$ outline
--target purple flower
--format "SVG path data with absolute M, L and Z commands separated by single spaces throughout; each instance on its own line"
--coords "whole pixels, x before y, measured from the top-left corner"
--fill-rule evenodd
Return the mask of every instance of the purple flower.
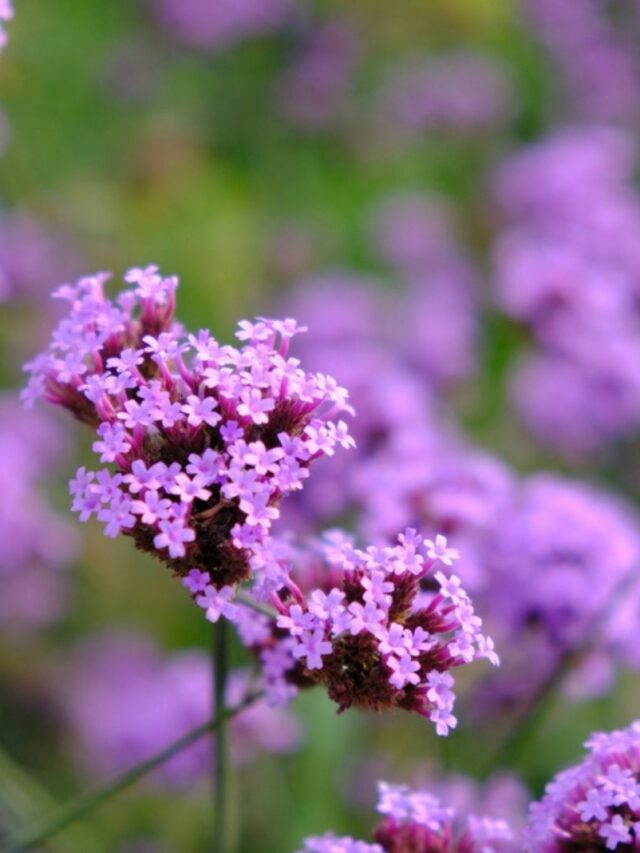
M 632 135 L 610 127 L 586 126 L 562 129 L 507 161 L 496 175 L 496 196 L 507 217 L 506 228 L 497 240 L 494 250 L 497 303 L 504 312 L 529 327 L 536 347 L 517 362 L 511 378 L 512 399 L 523 420 L 537 438 L 571 460 L 579 462 L 637 429 L 640 424 L 640 381 L 636 367 L 640 354 L 638 279 L 640 271 L 640 197 L 634 186 L 634 148 Z
M 65 519 L 57 515 L 48 504 L 45 488 L 47 478 L 55 471 L 66 447 L 57 421 L 46 413 L 25 413 L 11 394 L 0 394 L 0 453 L 3 461 L 0 470 L 0 580 L 3 589 L 0 598 L 0 633 L 13 638 L 25 636 L 55 623 L 63 615 L 67 603 L 69 582 L 68 569 L 76 555 L 78 544 L 76 535 Z M 94 483 L 94 475 L 80 468 L 74 483 L 80 504 L 85 500 L 85 494 Z M 88 514 L 97 512 L 102 504 L 97 500 L 85 509 Z
M 629 3 L 620 9 L 621 15 L 610 15 L 609 5 L 592 0 L 567 0 L 560 5 L 552 0 L 527 0 L 525 7 L 529 24 L 548 50 L 554 65 L 554 89 L 561 88 L 567 101 L 562 111 L 599 121 L 621 121 L 629 123 L 637 120 L 640 107 L 638 92 L 640 70 L 634 37 L 640 17 L 635 3 Z
M 206 654 L 200 650 L 188 649 L 166 656 L 147 639 L 136 635 L 113 634 L 97 636 L 76 652 L 62 677 L 67 689 L 55 692 L 74 733 L 75 754 L 89 776 L 98 779 L 122 772 L 133 764 L 145 760 L 210 717 L 212 686 L 211 666 Z M 259 700 L 230 721 L 231 754 L 236 764 L 245 765 L 262 749 L 277 752 L 289 752 L 298 746 L 302 733 L 300 723 L 290 712 L 272 708 Z M 195 745 L 182 751 L 150 777 L 150 783 L 157 787 L 190 789 L 207 781 L 211 764 L 211 738 L 204 738 Z M 226 700 L 231 707 L 241 701 L 250 685 L 251 677 L 247 671 L 235 670 L 230 675 Z
M 170 557 L 174 559 L 185 557 L 186 551 L 185 544 L 194 541 L 196 536 L 195 531 L 190 528 L 185 526 L 183 517 L 179 516 L 176 518 L 165 520 L 160 520 L 158 524 L 159 533 L 154 536 L 153 542 L 158 551 L 168 547 Z
M 300 679 L 321 682 L 342 711 L 353 705 L 378 710 L 394 706 L 417 712 L 433 721 L 441 735 L 457 724 L 452 712 L 454 698 L 451 669 L 485 656 L 495 664 L 499 663 L 490 642 L 480 631 L 482 621 L 474 615 L 472 604 L 459 583 L 455 583 L 455 596 L 447 595 L 447 578 L 439 572 L 434 581 L 435 589 L 428 595 L 419 590 L 435 561 L 427 555 L 428 547 L 414 530 L 407 530 L 395 546 L 357 550 L 346 537 L 330 539 L 324 546 L 325 588 L 314 588 L 306 596 L 292 580 L 291 595 L 281 592 L 271 600 L 278 607 L 277 631 L 256 645 L 265 667 L 265 655 L 279 662 L 272 675 L 266 677 L 278 690 L 283 678 L 293 685 Z M 288 562 L 304 564 L 305 552 L 297 549 L 281 557 Z M 305 559 L 319 559 L 317 547 Z M 441 554 L 449 555 L 445 541 L 441 541 Z M 467 644 L 462 648 L 460 631 L 466 635 Z M 420 562 L 420 570 L 416 572 L 416 556 Z M 369 594 L 377 589 L 377 600 Z
M 298 48 L 297 54 L 278 82 L 277 95 L 281 112 L 288 121 L 302 129 L 313 130 L 334 126 L 343 117 L 359 51 L 357 35 L 348 22 L 336 18 L 327 20 L 312 27 Z
M 94 514 L 106 524 L 105 535 L 130 534 L 139 549 L 155 553 L 182 577 L 194 569 L 207 573 L 212 590 L 225 590 L 253 576 L 256 596 L 268 597 L 286 582 L 287 570 L 276 562 L 270 532 L 282 496 L 301 488 L 312 460 L 352 444 L 345 424 L 330 417 L 349 410 L 346 391 L 324 374 L 305 374 L 298 360 L 287 356 L 292 337 L 305 330 L 292 319 L 243 321 L 238 336 L 248 342 L 241 348 L 220 345 L 206 332 L 187 336 L 173 320 L 177 278 L 163 278 L 156 266 L 131 269 L 124 278 L 133 285 L 113 302 L 105 297 L 103 287 L 109 276 L 102 273 L 59 288 L 55 296 L 69 303 L 69 313 L 55 329 L 49 350 L 26 367 L 32 377 L 24 397 L 29 401 L 40 397 L 70 410 L 77 418 L 95 428 L 100 439 L 93 445 L 102 462 L 115 464 L 115 474 L 80 471 L 73 486 L 73 507 L 85 520 Z M 218 605 L 207 605 L 210 619 Z M 66 357 L 73 354 L 73 370 Z
M 206 616 L 207 620 L 213 623 L 217 623 L 222 615 L 233 622 L 238 608 L 231 601 L 236 591 L 231 586 L 227 586 L 217 591 L 212 585 L 207 585 L 202 592 L 202 593 L 196 596 L 196 603 L 206 611 Z M 189 588 L 192 593 L 195 592 L 193 582 Z M 201 579 L 195 585 L 200 586 Z
M 220 51 L 227 49 L 248 38 L 268 35 L 282 24 L 290 8 L 290 0 L 218 0 L 213 4 L 205 0 L 151 0 L 151 6 L 158 20 L 171 38 L 189 47 L 203 50 Z
M 427 132 L 439 131 L 463 133 L 488 129 L 504 123 L 511 113 L 511 95 L 504 72 L 496 62 L 488 57 L 466 53 L 452 53 L 428 59 L 415 58 L 392 70 L 381 88 L 378 106 L 381 120 L 392 124 L 397 133 L 414 136 Z
M 576 849 L 599 851 L 624 850 L 637 847 L 640 830 L 640 722 L 634 722 L 628 728 L 607 734 L 595 733 L 585 744 L 589 751 L 581 763 L 558 774 L 548 786 L 542 799 L 532 805 L 525 839 L 530 849 L 546 853 L 555 853 L 569 845 Z
M 304 846 L 298 853 L 367 853 L 410 850 L 422 853 L 444 850 L 454 853 L 518 853 L 522 849 L 521 840 L 505 819 L 486 817 L 479 817 L 442 805 L 438 798 L 426 790 L 412 789 L 408 786 L 378 782 L 378 811 L 383 819 L 374 832 L 374 843 L 370 844 L 349 838 L 338 838 L 330 834 L 305 839 Z

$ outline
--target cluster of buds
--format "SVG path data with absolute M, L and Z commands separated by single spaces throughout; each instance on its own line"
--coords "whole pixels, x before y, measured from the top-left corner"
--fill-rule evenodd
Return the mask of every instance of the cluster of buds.
M 273 697 L 287 698 L 296 686 L 322 683 L 341 712 L 353 706 L 377 711 L 395 707 L 418 713 L 434 722 L 438 734 L 446 735 L 455 725 L 452 669 L 486 656 L 495 665 L 499 664 L 492 640 L 481 633 L 482 624 L 457 576 L 437 571 L 433 578 L 427 576 L 438 561 L 449 567 L 459 554 L 448 546 L 445 537 L 437 536 L 435 541 L 424 540 L 413 530 L 406 530 L 394 546 L 356 549 L 346 537 L 337 534 L 324 548 L 321 555 L 326 582 L 305 595 L 291 580 L 286 591 L 282 591 L 271 598 L 279 614 L 275 625 L 260 624 L 234 612 L 243 639 L 259 653 Z
M 242 321 L 236 336 L 244 344 L 239 348 L 218 343 L 207 331 L 187 335 L 173 319 L 177 277 L 162 278 L 156 266 L 129 270 L 124 278 L 131 286 L 112 301 L 103 294 L 109 274 L 101 273 L 60 288 L 53 295 L 70 303 L 70 311 L 54 332 L 50 348 L 26 366 L 32 376 L 24 395 L 28 402 L 40 397 L 62 406 L 96 430 L 94 449 L 104 466 L 96 472 L 81 468 L 72 482 L 73 508 L 84 521 L 94 515 L 105 524 L 106 536 L 129 535 L 140 550 L 153 554 L 179 575 L 200 578 L 194 590 L 213 604 L 219 594 L 228 600 L 236 584 L 253 577 L 255 594 L 264 598 L 281 588 L 287 579 L 282 563 L 273 558 L 270 530 L 279 513 L 280 498 L 302 487 L 312 461 L 353 443 L 345 423 L 331 418 L 349 410 L 347 392 L 326 375 L 305 373 L 288 353 L 290 339 L 302 330 L 293 319 Z
M 377 810 L 384 818 L 374 833 L 375 843 L 368 843 L 347 837 L 337 837 L 331 834 L 306 839 L 301 853 L 435 853 L 439 851 L 450 853 L 515 853 L 518 848 L 516 835 L 505 820 L 469 815 L 465 817 L 456 813 L 453 808 L 444 807 L 437 798 L 427 791 L 410 789 L 407 785 L 396 785 L 380 782 L 378 786 L 378 801 Z
M 562 772 L 548 785 L 541 801 L 532 805 L 526 839 L 527 849 L 539 853 L 561 853 L 566 850 L 603 851 L 632 851 L 640 849 L 640 721 L 636 721 L 627 728 L 609 733 L 594 733 L 585 745 L 591 752 L 580 764 Z

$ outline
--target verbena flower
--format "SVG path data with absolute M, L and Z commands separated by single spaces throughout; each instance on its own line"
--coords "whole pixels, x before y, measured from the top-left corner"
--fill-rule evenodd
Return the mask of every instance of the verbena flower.
M 619 4 L 597 0 L 568 0 L 559 4 L 552 0 L 527 0 L 525 7 L 528 23 L 550 53 L 554 66 L 554 95 L 559 88 L 565 96 L 563 112 L 595 120 L 632 122 L 637 119 L 640 108 L 638 89 L 640 74 L 636 39 L 640 18 L 636 3 Z
M 336 534 L 307 558 L 312 564 L 304 592 L 292 581 L 288 594 L 282 592 L 272 600 L 279 613 L 276 632 L 264 624 L 262 632 L 242 636 L 259 654 L 272 699 L 286 701 L 295 690 L 295 685 L 323 684 L 341 712 L 353 706 L 376 711 L 396 707 L 421 714 L 434 723 L 438 734 L 445 735 L 456 725 L 452 670 L 483 657 L 498 665 L 492 641 L 481 633 L 482 621 L 477 615 L 457 576 L 435 571 L 433 578 L 427 577 L 437 562 L 448 568 L 459 557 L 442 536 L 426 541 L 413 530 L 406 530 L 395 545 L 358 550 L 343 534 Z
M 505 312 L 531 329 L 536 347 L 515 366 L 512 379 L 512 397 L 524 421 L 540 440 L 571 459 L 579 461 L 637 429 L 640 422 L 640 381 L 636 367 L 640 356 L 640 315 L 638 305 L 640 198 L 633 186 L 635 163 L 632 135 L 611 128 L 578 127 L 561 130 L 509 160 L 498 173 L 495 186 L 499 202 L 509 220 L 495 247 L 497 301 Z
M 109 275 L 102 273 L 59 288 L 54 295 L 69 303 L 69 313 L 55 329 L 49 349 L 26 366 L 31 378 L 23 397 L 29 402 L 41 398 L 67 409 L 97 432 L 93 448 L 104 466 L 96 471 L 80 468 L 71 484 L 73 507 L 83 521 L 95 516 L 104 523 L 106 536 L 128 535 L 139 549 L 152 554 L 188 581 L 194 570 L 199 578 L 197 600 L 214 622 L 220 615 L 218 596 L 227 596 L 233 586 L 252 577 L 255 595 L 266 596 L 286 583 L 286 573 L 272 555 L 270 528 L 279 515 L 280 498 L 302 487 L 312 461 L 354 444 L 343 421 L 332 420 L 335 415 L 350 411 L 347 392 L 326 375 L 305 373 L 288 353 L 290 339 L 301 331 L 293 319 L 242 321 L 236 336 L 245 344 L 240 348 L 218 343 L 206 330 L 189 336 L 173 321 L 177 277 L 163 278 L 155 266 L 129 270 L 125 278 L 132 286 L 112 301 L 103 294 Z
M 111 633 L 94 637 L 76 650 L 59 677 L 66 689 L 56 689 L 56 699 L 74 739 L 77 760 L 87 774 L 98 779 L 121 772 L 155 754 L 191 729 L 210 719 L 213 688 L 210 658 L 202 650 L 190 649 L 166 655 L 149 639 L 135 634 Z M 230 748 L 235 765 L 246 765 L 262 748 L 277 753 L 290 752 L 298 746 L 302 737 L 301 723 L 290 711 L 268 706 L 264 700 L 259 700 L 234 717 L 230 724 Z M 207 780 L 210 774 L 212 746 L 210 737 L 204 739 L 181 752 L 154 773 L 152 782 L 159 787 L 189 787 Z M 227 687 L 226 702 L 231 707 L 243 700 L 252 679 L 247 670 L 232 670 Z
M 374 845 L 348 838 L 337 838 L 331 834 L 307 838 L 300 853 L 390 853 L 433 853 L 446 850 L 451 853 L 515 853 L 521 849 L 517 835 L 505 820 L 501 819 L 460 814 L 453 808 L 443 806 L 438 798 L 426 790 L 413 790 L 406 785 L 396 785 L 380 782 L 378 786 L 378 801 L 377 810 L 383 819 L 374 832 Z
M 13 211 L 0 214 L 0 303 L 40 302 L 44 293 L 73 273 L 78 264 L 77 254 L 65 235 L 49 227 L 25 211 Z M 38 304 L 38 308 L 42 311 L 44 306 Z
M 536 853 L 568 853 L 572 851 L 616 851 L 620 853 L 637 850 L 640 843 L 640 722 L 635 721 L 628 728 L 608 733 L 594 733 L 585 744 L 589 751 L 581 763 L 558 774 L 548 786 L 542 799 L 532 805 L 526 835 L 526 849 Z
M 491 709 L 502 700 L 526 697 L 567 656 L 575 652 L 588 656 L 581 667 L 577 661 L 568 686 L 574 696 L 600 693 L 611 684 L 614 663 L 638 666 L 640 651 L 633 627 L 638 607 L 638 585 L 635 578 L 640 557 L 640 540 L 633 511 L 615 497 L 581 483 L 549 474 L 539 474 L 521 481 L 514 491 L 512 501 L 485 532 L 485 538 L 478 551 L 484 570 L 483 588 L 473 593 L 501 649 L 505 649 L 500 677 L 486 685 L 485 697 Z
M 475 372 L 478 360 L 479 314 L 479 298 L 481 287 L 476 270 L 457 237 L 454 218 L 442 199 L 418 193 L 389 196 L 374 210 L 372 241 L 375 248 L 404 285 L 406 292 L 403 299 L 398 301 L 394 316 L 397 331 L 393 344 L 401 351 L 420 379 L 425 378 L 439 390 L 467 378 Z

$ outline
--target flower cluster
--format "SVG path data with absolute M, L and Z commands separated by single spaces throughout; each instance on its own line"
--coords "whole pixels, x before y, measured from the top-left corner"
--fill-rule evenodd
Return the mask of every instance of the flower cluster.
M 572 653 L 579 653 L 569 678 L 562 687 L 575 698 L 602 693 L 612 684 L 615 663 L 638 668 L 640 649 L 634 629 L 640 609 L 637 571 L 640 549 L 636 517 L 623 502 L 584 484 L 549 474 L 539 474 L 522 480 L 513 491 L 512 499 L 477 544 L 484 574 L 482 590 L 474 589 L 474 595 L 500 647 L 507 649 L 500 675 L 483 686 L 484 702 L 493 713 L 499 704 L 511 705 L 527 696 Z
M 0 396 L 0 455 L 3 461 L 0 470 L 0 581 L 2 588 L 0 599 L 0 631 L 13 635 L 22 634 L 47 626 L 60 617 L 67 599 L 68 576 L 65 570 L 77 549 L 77 538 L 67 520 L 52 511 L 44 494 L 43 471 L 51 470 L 64 444 L 56 423 L 42 414 L 27 416 L 16 399 L 7 394 Z
M 74 273 L 78 264 L 77 253 L 67 236 L 52 229 L 29 213 L 20 210 L 0 213 L 0 303 L 40 302 L 44 293 Z M 38 309 L 44 313 L 44 305 L 38 304 Z
M 380 782 L 378 786 L 378 813 L 384 818 L 373 834 L 375 843 L 369 844 L 346 837 L 338 838 L 330 834 L 306 839 L 300 853 L 403 853 L 408 850 L 414 853 L 433 853 L 440 850 L 450 853 L 516 853 L 519 849 L 517 836 L 505 820 L 493 818 L 458 814 L 455 809 L 443 806 L 437 797 L 425 790 L 413 790 L 405 785 L 396 785 Z
M 458 556 L 442 536 L 426 541 L 413 530 L 407 530 L 393 546 L 358 549 L 342 534 L 335 534 L 319 553 L 323 562 L 312 573 L 311 591 L 305 594 L 292 582 L 287 595 L 281 593 L 272 599 L 278 610 L 277 629 L 270 639 L 255 641 L 272 691 L 278 696 L 286 695 L 286 683 L 322 683 L 341 711 L 353 706 L 376 710 L 397 707 L 416 712 L 434 722 L 438 735 L 446 735 L 458 722 L 452 712 L 455 698 L 451 670 L 486 656 L 495 666 L 499 663 L 491 640 L 480 633 L 482 624 L 457 576 L 436 571 L 432 579 L 427 577 L 437 561 L 449 567 Z M 326 582 L 317 584 L 323 573 Z
M 220 51 L 227 49 L 248 38 L 270 34 L 282 24 L 290 9 L 290 0 L 217 0 L 213 3 L 208 0 L 150 0 L 151 7 L 159 22 L 172 39 L 191 48 Z
M 514 368 L 513 397 L 523 419 L 540 440 L 572 459 L 581 459 L 637 429 L 640 422 L 640 381 L 637 369 L 640 351 L 639 277 L 640 197 L 633 187 L 634 169 L 633 138 L 620 130 L 601 127 L 578 127 L 563 130 L 507 161 L 496 178 L 497 196 L 509 223 L 495 245 L 497 299 L 502 310 L 531 329 L 537 347 Z
M 475 132 L 492 128 L 505 122 L 511 113 L 512 99 L 506 78 L 498 63 L 488 57 L 470 53 L 457 52 L 431 58 L 408 60 L 390 72 L 379 94 L 379 109 L 384 122 L 390 122 L 396 131 L 409 137 L 418 136 L 422 133 L 438 131 L 461 133 Z
M 124 771 L 139 761 L 144 761 L 193 728 L 206 722 L 211 715 L 212 673 L 208 656 L 202 650 L 190 649 L 164 656 L 149 639 L 133 634 L 114 633 L 94 637 L 77 650 L 60 674 L 66 690 L 56 689 L 56 701 L 74 736 L 78 761 L 90 775 L 99 778 Z M 235 764 L 245 765 L 262 749 L 283 753 L 295 750 L 302 737 L 301 724 L 291 712 L 268 706 L 264 700 L 258 700 L 236 715 L 230 723 L 231 751 Z M 163 765 L 153 776 L 154 783 L 161 787 L 190 787 L 207 779 L 211 761 L 211 738 L 204 738 Z M 250 686 L 249 672 L 233 670 L 227 686 L 227 704 L 232 707 L 244 698 Z
M 542 800 L 531 805 L 529 822 L 526 832 L 527 849 L 536 853 L 562 853 L 569 850 L 608 851 L 622 852 L 637 850 L 640 843 L 640 722 L 635 722 L 627 728 L 609 733 L 594 733 L 586 743 L 589 753 L 581 763 L 558 774 L 547 787 Z
M 640 113 L 640 100 L 638 96 L 638 84 L 640 80 L 640 64 L 637 53 L 637 37 L 640 20 L 636 3 L 619 4 L 605 0 L 563 0 L 562 4 L 551 0 L 527 0 L 525 7 L 530 24 L 549 52 L 555 67 L 553 77 L 554 89 L 561 88 L 568 97 L 569 103 L 562 106 L 581 117 L 599 121 L 634 122 Z
M 301 330 L 293 320 L 241 321 L 237 336 L 245 344 L 240 348 L 220 344 L 206 331 L 187 336 L 173 320 L 177 278 L 163 278 L 155 267 L 129 270 L 125 280 L 133 285 L 113 301 L 103 295 L 108 275 L 102 273 L 59 288 L 54 296 L 69 302 L 70 311 L 55 330 L 50 348 L 26 366 L 32 377 L 24 394 L 28 402 L 39 397 L 62 406 L 97 431 L 93 449 L 104 466 L 96 472 L 81 468 L 72 482 L 73 508 L 84 522 L 94 515 L 105 524 L 106 536 L 129 535 L 140 550 L 151 552 L 182 577 L 212 619 L 218 594 L 228 599 L 234 585 L 253 577 L 256 595 L 264 597 L 279 589 L 287 580 L 281 564 L 274 559 L 269 534 L 281 497 L 302 487 L 311 462 L 352 444 L 346 424 L 331 417 L 349 409 L 346 392 L 325 374 L 307 374 L 288 353 L 290 339 Z

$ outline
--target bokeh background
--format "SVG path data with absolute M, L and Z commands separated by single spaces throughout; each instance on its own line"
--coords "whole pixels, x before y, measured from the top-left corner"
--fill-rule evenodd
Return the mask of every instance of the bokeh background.
M 311 328 L 299 351 L 312 367 L 332 372 L 353 390 L 360 450 L 353 465 L 335 457 L 282 523 L 304 532 L 340 522 L 373 541 L 415 520 L 389 471 L 395 458 L 427 472 L 415 489 L 438 498 L 420 511 L 429 530 L 438 523 L 475 554 L 466 571 L 500 632 L 520 643 L 501 623 L 511 561 L 530 583 L 554 561 L 585 567 L 585 581 L 566 602 L 561 590 L 576 579 L 559 574 L 520 621 L 530 627 L 558 602 L 587 621 L 555 651 L 523 643 L 505 670 L 518 685 L 482 686 L 486 670 L 462 687 L 459 728 L 445 740 L 408 715 L 337 714 L 320 690 L 298 697 L 288 712 L 250 722 L 237 733 L 236 816 L 241 851 L 292 852 L 306 834 L 327 830 L 369 834 L 377 778 L 454 787 L 451 773 L 483 781 L 499 770 L 514 772 L 535 795 L 558 769 L 581 756 L 581 744 L 592 729 L 626 725 L 637 714 L 638 612 L 633 594 L 637 562 L 640 395 L 640 203 L 635 181 L 640 91 L 640 9 L 636 4 L 490 0 L 342 0 L 335 2 L 172 0 L 19 0 L 0 65 L 0 413 L 0 502 L 0 833 L 28 825 L 77 793 L 159 748 L 207 715 L 210 628 L 169 573 L 119 539 L 105 539 L 97 523 L 82 525 L 69 512 L 67 481 L 90 456 L 90 437 L 56 412 L 20 409 L 21 364 L 44 344 L 57 314 L 48 292 L 56 285 L 84 272 L 156 263 L 181 279 L 178 314 L 184 324 L 229 340 L 240 317 L 298 314 Z M 211 849 L 210 775 L 206 751 L 127 792 L 50 843 L 52 851 L 195 852 Z M 611 627 L 597 615 L 613 581 L 624 574 L 626 610 Z M 517 500 L 504 494 L 538 471 L 551 472 L 549 490 Z M 450 461 L 435 485 L 429 479 L 443 441 Z M 404 428 L 418 424 L 423 434 L 413 450 Z M 552 553 L 563 530 L 574 533 L 562 545 L 573 557 Z M 239 644 L 233 651 L 238 668 L 249 666 L 248 654 Z M 519 739 L 507 752 L 499 747 L 515 729 Z M 516 788 L 506 812 L 522 809 Z M 529 541 L 553 540 L 542 555 Z M 525 521 L 519 500 L 536 504 Z M 493 550 L 503 559 L 492 576 Z M 495 543 L 495 529 L 514 533 Z

